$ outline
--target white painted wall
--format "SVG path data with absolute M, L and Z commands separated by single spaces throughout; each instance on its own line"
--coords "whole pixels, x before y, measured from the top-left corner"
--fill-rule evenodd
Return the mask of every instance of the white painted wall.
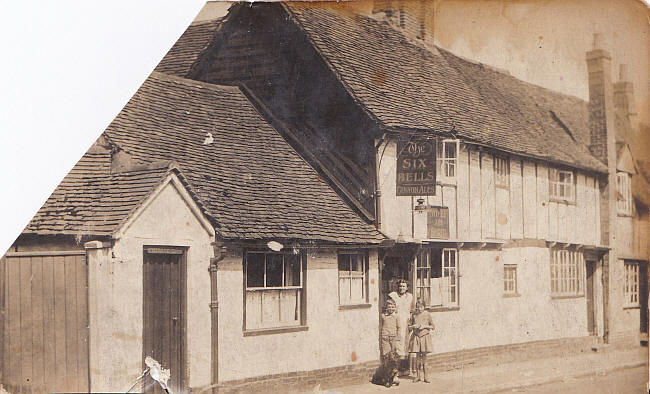
M 459 250 L 459 309 L 455 311 L 431 312 L 437 329 L 433 333 L 434 348 L 436 353 L 481 347 L 553 339 L 584 336 L 588 335 L 586 307 L 586 297 L 559 299 L 551 299 L 550 286 L 549 251 L 545 248 L 527 247 L 525 248 L 506 248 L 500 251 L 472 250 Z M 517 264 L 518 293 L 520 297 L 503 297 L 503 264 Z
M 307 310 L 307 331 L 269 334 L 245 337 L 243 333 L 243 267 L 242 254 L 238 252 L 231 254 L 219 263 L 218 280 L 219 308 L 219 378 L 222 382 L 243 378 L 348 365 L 379 359 L 378 341 L 378 279 L 377 252 L 371 250 L 369 264 L 369 299 L 372 307 L 363 309 L 339 310 L 338 295 L 338 277 L 337 256 L 335 250 L 307 251 L 307 278 L 306 282 Z M 356 357 L 353 362 L 353 351 Z
M 210 384 L 210 283 L 208 269 L 212 250 L 211 243 L 213 236 L 209 233 L 183 199 L 178 188 L 168 183 L 143 206 L 141 213 L 115 243 L 113 248 L 89 252 L 90 333 L 91 391 L 125 391 L 142 371 L 143 289 L 143 245 L 187 246 L 187 299 L 186 359 L 190 387 L 197 387 Z
M 397 147 L 395 141 L 389 141 L 384 152 L 382 146 L 379 150 L 380 167 L 379 176 L 382 204 L 382 230 L 393 238 L 422 239 L 426 234 L 426 220 L 413 219 L 412 207 L 416 205 L 418 197 L 425 199 L 427 205 L 449 207 L 450 225 L 450 240 L 473 241 L 498 239 L 502 240 L 528 238 L 588 245 L 600 245 L 599 192 L 597 181 L 593 175 L 576 170 L 576 203 L 555 202 L 549 200 L 549 165 L 510 155 L 510 185 L 508 189 L 496 188 L 494 184 L 493 155 L 474 146 L 461 144 L 457 167 L 457 178 L 449 180 L 441 179 L 439 169 L 435 196 L 396 196 L 396 162 Z

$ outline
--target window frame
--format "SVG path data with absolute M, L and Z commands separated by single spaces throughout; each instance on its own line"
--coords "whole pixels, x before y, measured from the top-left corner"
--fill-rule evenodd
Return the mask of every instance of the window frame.
M 500 155 L 494 155 L 493 158 L 494 180 L 495 187 L 506 189 L 509 189 L 510 185 L 510 162 L 509 157 Z M 499 165 L 500 162 L 503 165 Z M 502 171 L 503 173 L 499 172 Z
M 517 264 L 503 264 L 504 280 L 504 285 L 503 292 L 504 296 L 514 296 L 518 295 L 518 269 Z M 508 277 L 508 271 L 512 271 L 513 273 L 512 277 Z M 509 282 L 513 284 L 511 290 L 508 285 Z
M 616 188 L 618 196 L 617 201 L 617 212 L 619 216 L 633 216 L 633 202 L 631 184 L 631 176 L 628 172 L 617 171 L 617 177 Z
M 368 251 L 358 250 L 341 250 L 337 252 L 337 283 L 338 301 L 340 309 L 345 309 L 357 306 L 361 307 L 369 305 L 369 255 Z M 341 297 L 341 280 L 350 279 L 358 279 L 362 278 L 362 289 L 363 293 L 361 300 L 357 300 L 348 302 L 342 302 Z M 341 275 L 340 264 L 341 256 L 347 256 L 351 255 L 356 256 L 361 259 L 361 266 L 363 270 L 362 275 L 354 274 L 353 275 L 351 269 L 349 275 Z M 352 287 L 350 284 L 350 291 L 352 291 Z
M 456 179 L 458 170 L 458 159 L 460 148 L 460 139 L 441 139 L 441 154 L 439 155 L 440 167 L 440 171 L 439 171 L 441 179 L 451 180 Z M 454 149 L 454 157 L 447 157 L 447 150 L 445 149 L 447 144 L 451 144 L 455 145 Z M 449 175 L 452 171 L 454 175 Z
M 576 201 L 576 172 L 573 170 L 564 168 L 550 167 L 549 170 L 549 201 L 575 203 Z M 571 176 L 570 182 L 560 181 L 560 177 L 562 174 Z M 567 196 L 566 194 L 567 186 L 570 186 L 571 194 Z M 564 187 L 565 193 L 561 194 L 559 193 L 560 187 Z
M 552 298 L 585 297 L 585 281 L 586 270 L 584 253 L 577 250 L 562 248 L 550 248 L 550 290 Z
M 624 260 L 624 284 L 624 308 L 636 308 L 640 307 L 640 265 L 638 261 L 634 261 Z
M 421 293 L 420 289 L 428 288 L 428 299 L 425 299 L 427 309 L 431 310 L 442 309 L 454 309 L 459 308 L 459 264 L 459 253 L 457 248 L 424 248 L 416 255 L 415 264 L 415 286 L 413 287 L 415 291 L 414 297 L 417 299 L 421 297 Z M 454 278 L 449 280 L 446 293 L 441 292 L 442 299 L 440 304 L 432 304 L 432 295 L 434 283 L 431 279 L 435 279 L 450 278 Z M 440 277 L 432 277 L 431 275 L 435 272 L 432 263 L 431 253 L 440 253 Z M 449 253 L 450 259 L 453 254 L 453 264 L 445 264 L 445 253 Z M 427 277 L 420 277 L 419 272 L 426 272 Z M 448 274 L 453 270 L 453 275 Z M 425 265 L 420 265 L 424 261 Z
M 306 330 L 307 314 L 306 302 L 307 298 L 306 290 L 307 272 L 307 255 L 303 252 L 296 254 L 291 250 L 281 251 L 276 252 L 256 249 L 244 250 L 242 263 L 243 269 L 243 320 L 242 324 L 244 335 L 257 335 L 261 333 L 288 332 Z M 276 324 L 262 324 L 250 327 L 248 326 L 247 309 L 247 298 L 249 293 L 260 292 L 262 298 L 264 292 L 278 291 L 293 290 L 299 291 L 299 298 L 298 312 L 300 315 L 298 321 L 284 324 L 280 321 Z M 285 255 L 297 255 L 300 271 L 300 285 L 266 286 L 267 280 L 267 271 L 266 267 L 267 255 L 279 255 L 283 256 L 283 266 L 282 281 L 286 280 L 285 274 L 286 264 Z M 265 263 L 264 268 L 264 286 L 248 286 L 248 257 L 253 254 L 263 254 Z M 277 301 L 281 303 L 281 295 Z M 281 313 L 281 305 L 279 307 L 279 313 Z M 263 299 L 260 307 L 263 308 Z M 263 311 L 261 315 L 263 318 Z

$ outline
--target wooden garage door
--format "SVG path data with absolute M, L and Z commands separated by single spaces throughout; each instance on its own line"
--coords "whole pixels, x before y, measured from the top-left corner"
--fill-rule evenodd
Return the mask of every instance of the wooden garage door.
M 1 260 L 0 283 L 4 316 L 2 327 L 2 381 L 9 392 L 87 392 L 89 388 L 88 352 L 87 269 L 84 252 L 73 252 L 9 253 Z

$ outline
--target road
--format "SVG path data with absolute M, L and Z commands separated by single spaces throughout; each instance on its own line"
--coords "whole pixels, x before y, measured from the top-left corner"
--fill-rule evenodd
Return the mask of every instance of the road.
M 593 375 L 567 379 L 561 382 L 554 382 L 546 384 L 513 390 L 494 392 L 499 394 L 512 393 L 520 393 L 535 394 L 550 393 L 561 394 L 559 393 L 586 394 L 634 394 L 647 393 L 646 389 L 646 385 L 648 378 L 648 366 L 642 366 L 636 368 L 619 370 L 605 375 Z

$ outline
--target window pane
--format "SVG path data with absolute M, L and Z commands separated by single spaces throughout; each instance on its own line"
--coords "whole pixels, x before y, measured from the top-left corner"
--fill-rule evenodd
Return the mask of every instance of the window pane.
M 299 320 L 300 308 L 299 298 L 300 290 L 296 289 L 289 289 L 285 290 L 280 290 L 280 304 L 281 322 L 295 322 Z
M 363 279 L 361 278 L 352 278 L 351 281 L 350 300 L 356 302 L 360 302 L 364 300 L 364 292 Z
M 340 303 L 344 304 L 345 303 L 349 303 L 350 299 L 350 278 L 339 278 L 339 299 Z
M 362 259 L 360 255 L 350 255 L 350 270 L 352 274 L 358 275 L 362 275 L 363 273 L 363 266 Z
M 267 325 L 270 323 L 276 323 L 280 321 L 280 290 L 266 290 L 260 292 L 262 299 L 262 324 Z
M 442 255 L 440 249 L 433 249 L 427 252 L 431 266 L 431 278 L 438 278 L 442 277 Z
M 246 328 L 252 328 L 259 327 L 261 323 L 262 306 L 261 301 L 261 297 L 262 291 L 246 291 Z
M 247 263 L 247 271 L 246 273 L 247 287 L 264 287 L 264 253 L 249 253 L 246 255 Z
M 346 274 L 349 273 L 350 269 L 350 260 L 351 256 L 348 254 L 339 254 L 338 257 L 338 269 L 342 274 Z
M 301 286 L 301 272 L 300 255 L 288 254 L 283 257 L 285 257 L 285 286 Z
M 267 254 L 266 267 L 266 287 L 282 287 L 283 263 L 283 254 Z

